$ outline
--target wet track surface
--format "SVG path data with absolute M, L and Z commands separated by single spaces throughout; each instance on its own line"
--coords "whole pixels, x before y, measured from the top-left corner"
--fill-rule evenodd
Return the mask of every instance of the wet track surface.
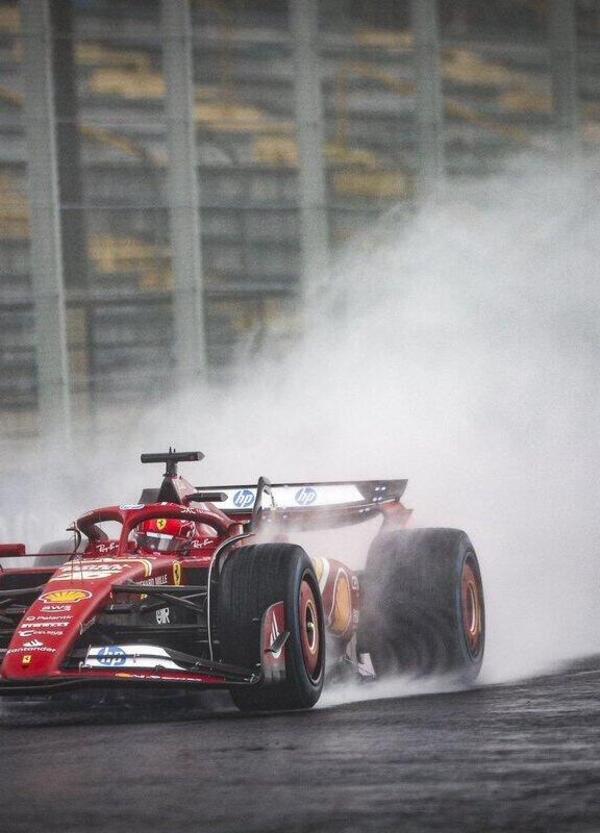
M 181 721 L 171 712 L 168 722 L 116 723 L 105 718 L 72 725 L 1 727 L 0 828 L 4 833 L 23 831 L 224 831 L 471 831 L 478 833 L 493 831 L 600 831 L 600 657 L 556 674 L 525 682 L 458 692 L 356 702 L 301 714 L 249 718 L 233 712 L 203 715 Z

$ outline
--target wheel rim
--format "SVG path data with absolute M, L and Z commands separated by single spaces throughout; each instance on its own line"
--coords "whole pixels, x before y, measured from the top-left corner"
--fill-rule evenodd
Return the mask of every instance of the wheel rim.
M 313 589 L 307 580 L 303 579 L 301 584 L 300 595 L 300 631 L 302 650 L 305 668 L 311 680 L 315 681 L 320 677 L 321 641 L 321 627 L 317 603 Z
M 483 636 L 483 597 L 479 572 L 472 557 L 468 557 L 463 566 L 461 590 L 463 629 L 468 650 L 472 658 L 478 657 L 481 652 Z

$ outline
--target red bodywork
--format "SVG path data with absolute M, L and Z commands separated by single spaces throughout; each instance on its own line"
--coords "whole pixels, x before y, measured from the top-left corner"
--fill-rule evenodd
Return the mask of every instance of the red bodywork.
M 256 533 L 248 511 L 222 510 L 208 500 L 189 506 L 190 496 L 198 496 L 197 490 L 180 476 L 170 477 L 169 488 L 176 501 L 106 507 L 86 513 L 76 521 L 75 535 L 87 543 L 60 566 L 42 566 L 46 558 L 51 565 L 53 553 L 39 554 L 39 566 L 0 570 L 0 626 L 5 637 L 0 674 L 0 693 L 27 693 L 103 683 L 129 683 L 221 687 L 266 683 L 285 674 L 285 649 L 271 650 L 286 624 L 283 603 L 265 610 L 261 632 L 262 668 L 238 669 L 222 665 L 213 657 L 211 605 L 212 582 L 218 559 L 233 548 L 256 542 Z M 185 632 L 185 623 L 174 625 L 164 611 L 193 609 L 206 618 L 206 654 L 195 663 L 184 653 L 165 649 L 164 659 L 142 656 L 148 646 L 136 645 L 125 650 L 117 645 L 98 642 L 103 627 L 114 628 L 113 620 L 119 622 L 120 609 L 149 610 L 148 616 L 163 617 L 164 631 L 156 623 L 137 625 L 155 635 L 151 647 L 159 653 L 160 637 L 173 631 Z M 329 639 L 334 647 L 332 657 L 342 658 L 355 636 L 360 607 L 359 575 L 334 559 L 315 559 Z M 196 535 L 185 552 L 166 553 L 142 551 L 136 544 L 134 530 L 151 518 L 192 520 L 196 525 Z M 403 526 L 410 514 L 397 498 L 364 504 L 383 515 L 385 525 Z M 345 515 L 359 521 L 358 506 L 327 507 L 328 526 Z M 1 557 L 27 557 L 23 544 L 1 546 Z M 108 522 L 117 522 L 121 529 L 119 538 L 109 538 L 100 526 Z M 302 508 L 302 529 L 311 515 L 310 508 Z M 245 487 L 233 487 L 243 498 Z M 261 542 L 266 538 L 261 528 Z

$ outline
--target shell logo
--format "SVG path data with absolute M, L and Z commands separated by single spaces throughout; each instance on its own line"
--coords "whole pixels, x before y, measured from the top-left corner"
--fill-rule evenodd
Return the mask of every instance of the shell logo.
M 45 593 L 40 596 L 40 599 L 45 602 L 64 604 L 72 604 L 92 597 L 92 593 L 86 590 L 74 589 L 72 590 L 62 590 L 52 591 Z
M 330 571 L 330 564 L 328 559 L 319 557 L 310 559 L 312 560 L 321 593 L 323 593 L 327 584 Z
M 343 634 L 347 631 L 351 624 L 352 610 L 352 601 L 350 585 L 347 574 L 340 570 L 337 577 L 334 589 L 334 594 L 330 626 L 333 632 L 339 635 Z
M 166 519 L 162 518 L 158 519 L 157 518 L 156 525 L 158 530 L 161 531 L 166 527 L 167 521 Z

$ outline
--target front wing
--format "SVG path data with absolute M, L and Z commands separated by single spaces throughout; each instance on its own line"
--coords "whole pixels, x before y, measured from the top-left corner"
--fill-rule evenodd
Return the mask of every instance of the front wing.
M 149 688 L 227 689 L 243 686 L 269 685 L 284 681 L 286 673 L 286 658 L 285 643 L 290 633 L 282 630 L 275 639 L 271 634 L 279 632 L 272 624 L 278 616 L 283 622 L 282 603 L 280 602 L 268 608 L 263 615 L 260 633 L 260 662 L 253 668 L 245 668 L 217 661 L 197 657 L 163 646 L 144 644 L 89 646 L 77 669 L 65 668 L 44 677 L 31 677 L 16 679 L 0 678 L 0 696 L 23 696 L 97 687 L 117 687 L 126 688 L 138 686 Z

